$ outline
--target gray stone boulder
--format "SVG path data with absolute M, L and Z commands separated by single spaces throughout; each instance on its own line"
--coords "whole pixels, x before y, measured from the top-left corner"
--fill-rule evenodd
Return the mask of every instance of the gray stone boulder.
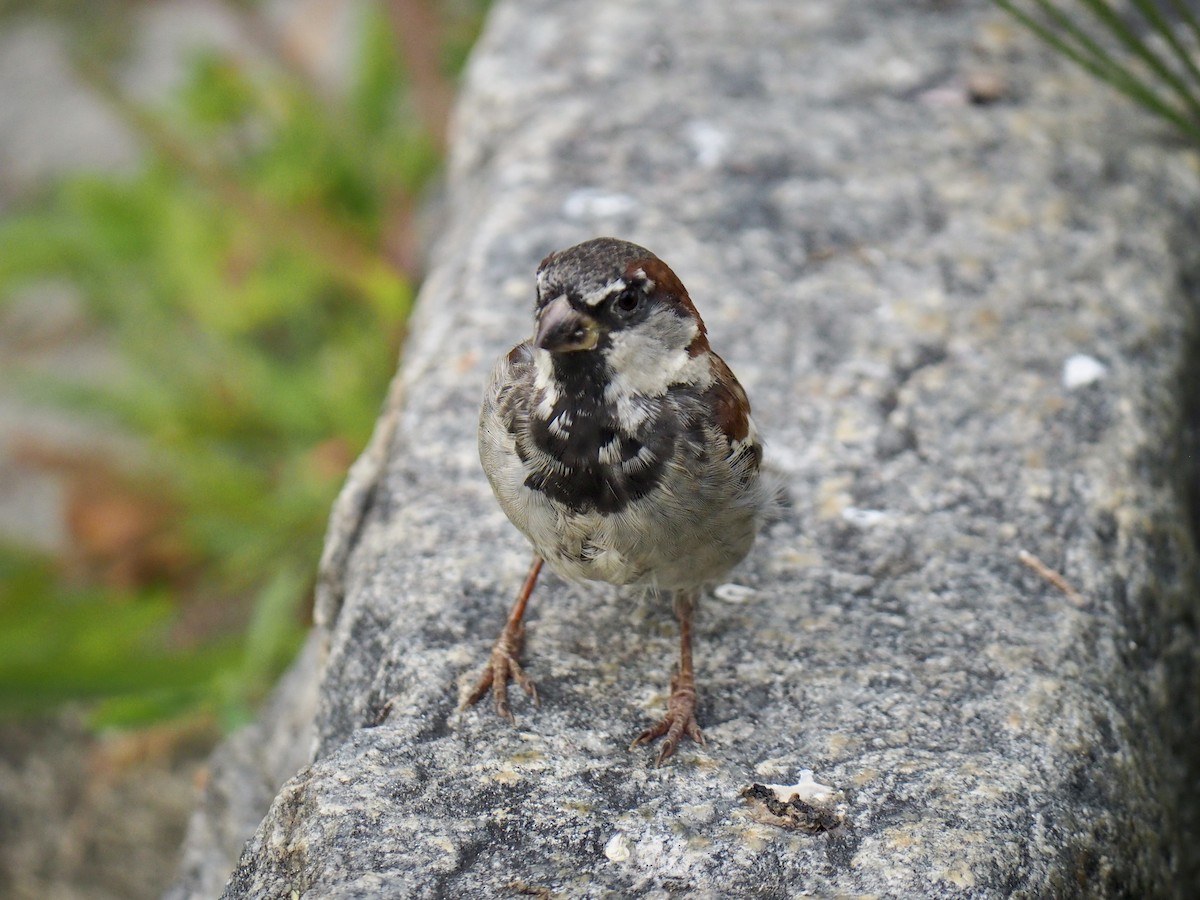
M 1200 166 L 1153 123 L 1060 63 L 986 3 L 660 0 L 652 4 L 500 0 L 473 56 L 459 112 L 446 215 L 395 388 L 332 516 L 312 644 L 257 725 L 218 753 L 174 897 L 250 897 L 632 896 L 1137 897 L 1188 895 L 1195 885 L 1198 681 L 1195 530 Z M 628 742 L 663 711 L 676 635 L 667 604 L 622 590 L 544 578 L 532 603 L 523 658 L 542 695 L 539 707 L 517 693 L 514 729 L 484 704 L 459 714 L 458 697 L 483 662 L 527 566 L 528 548 L 493 501 L 474 451 L 478 401 L 493 358 L 530 332 L 534 269 L 544 253 L 604 233 L 646 244 L 678 272 L 707 320 L 712 341 L 746 386 L 787 499 L 747 560 L 700 605 L 696 651 L 705 747 L 685 743 L 665 767 Z M 811 784 L 805 770 L 834 793 L 782 793 L 766 785 Z

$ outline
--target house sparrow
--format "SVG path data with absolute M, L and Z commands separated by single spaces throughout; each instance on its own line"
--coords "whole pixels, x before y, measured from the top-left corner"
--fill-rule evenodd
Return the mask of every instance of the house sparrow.
M 696 716 L 696 693 L 692 654 L 692 614 L 701 587 L 720 578 L 750 551 L 765 503 L 759 472 L 762 450 L 746 394 L 726 363 L 710 349 L 703 321 L 675 273 L 649 250 L 618 239 L 598 238 L 549 255 L 538 268 L 534 336 L 511 350 L 495 367 L 484 397 L 479 428 L 479 449 L 484 470 L 503 511 L 534 546 L 533 564 L 485 669 L 462 706 L 471 706 L 491 690 L 497 713 L 511 722 L 506 683 L 512 678 L 537 702 L 535 687 L 519 663 L 524 611 L 544 561 L 563 578 L 645 586 L 671 594 L 680 630 L 680 653 L 665 717 L 636 738 L 630 748 L 665 736 L 657 763 L 673 755 L 683 734 L 703 744 Z

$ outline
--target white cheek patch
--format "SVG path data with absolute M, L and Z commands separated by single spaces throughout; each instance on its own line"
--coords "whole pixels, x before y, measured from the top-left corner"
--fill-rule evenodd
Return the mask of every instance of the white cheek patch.
M 607 361 L 612 376 L 605 392 L 606 400 L 619 405 L 622 396 L 661 396 L 673 385 L 683 383 L 698 384 L 707 375 L 711 381 L 709 361 L 704 353 L 696 357 L 689 356 L 687 348 L 700 332 L 694 319 L 681 317 L 668 310 L 656 310 L 638 327 L 612 332 Z
M 584 304 L 590 307 L 596 307 L 608 297 L 623 290 L 627 287 L 627 282 L 622 278 L 618 278 L 613 281 L 594 291 L 582 296 L 581 299 Z

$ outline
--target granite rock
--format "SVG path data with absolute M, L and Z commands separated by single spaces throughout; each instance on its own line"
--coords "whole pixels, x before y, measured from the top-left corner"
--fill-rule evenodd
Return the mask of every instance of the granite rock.
M 664 0 L 641 4 L 501 0 L 473 57 L 458 115 L 445 230 L 436 246 L 400 374 L 372 443 L 355 468 L 330 523 L 313 649 L 252 733 L 233 738 L 208 792 L 287 780 L 246 845 L 226 887 L 226 897 L 657 896 L 1101 897 L 1186 895 L 1195 884 L 1197 680 L 1196 445 L 1199 164 L 1152 123 L 1055 59 L 985 3 Z M 458 696 L 484 659 L 527 564 L 528 549 L 492 500 L 474 452 L 478 399 L 494 357 L 529 332 L 534 268 L 545 252 L 602 233 L 645 243 L 675 268 L 706 318 L 712 342 L 746 385 L 787 499 L 745 563 L 701 605 L 697 629 L 704 748 L 686 744 L 666 767 L 628 741 L 663 710 L 675 629 L 662 600 L 546 577 L 532 603 L 524 659 L 543 696 L 539 707 L 517 700 L 515 729 L 484 706 L 457 713 Z M 787 828 L 741 795 L 754 784 L 798 782 L 804 769 L 839 792 L 834 828 Z M 203 896 L 232 863 L 237 830 L 209 803 L 192 829 L 225 834 L 196 853 L 176 896 Z M 262 747 L 312 738 L 307 765 Z M 302 722 L 288 698 L 301 685 L 316 699 L 313 720 Z

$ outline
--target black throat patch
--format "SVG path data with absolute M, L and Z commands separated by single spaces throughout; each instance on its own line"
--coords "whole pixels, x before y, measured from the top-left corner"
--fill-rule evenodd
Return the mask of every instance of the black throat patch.
M 542 459 L 535 453 L 521 452 L 522 441 L 517 441 L 518 450 L 532 469 L 524 484 L 577 512 L 595 511 L 614 515 L 655 487 L 674 448 L 680 426 L 665 398 L 641 398 L 636 401 L 640 415 L 636 426 L 621 422 L 616 410 L 604 398 L 605 382 L 600 354 L 574 353 L 555 358 L 555 375 L 560 394 L 547 419 L 537 413 L 541 397 L 535 398 L 528 423 L 530 444 L 554 462 Z

